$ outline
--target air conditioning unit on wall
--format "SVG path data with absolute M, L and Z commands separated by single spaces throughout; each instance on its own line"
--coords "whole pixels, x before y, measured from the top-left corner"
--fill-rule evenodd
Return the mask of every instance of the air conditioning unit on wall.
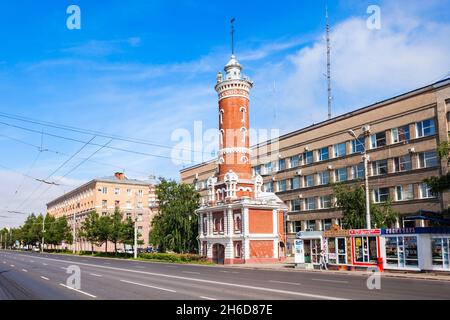
M 363 133 L 370 133 L 370 125 L 366 125 L 362 126 L 362 129 Z

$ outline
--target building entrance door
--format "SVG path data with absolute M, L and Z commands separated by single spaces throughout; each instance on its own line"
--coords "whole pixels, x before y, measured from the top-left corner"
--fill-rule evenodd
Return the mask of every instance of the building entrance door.
M 214 244 L 213 247 L 213 262 L 219 264 L 224 264 L 224 259 L 225 249 L 224 245 L 220 244 Z

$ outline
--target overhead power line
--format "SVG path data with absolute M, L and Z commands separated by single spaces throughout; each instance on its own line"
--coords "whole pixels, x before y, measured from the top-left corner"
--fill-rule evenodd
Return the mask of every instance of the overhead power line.
M 43 121 L 21 116 L 7 113 L 3 112 L 0 112 L 0 117 L 11 119 L 15 120 L 34 124 L 53 128 L 63 130 L 70 131 L 83 134 L 91 135 L 95 135 L 99 137 L 107 138 L 111 138 L 115 140 L 150 146 L 163 148 L 172 150 L 187 151 L 191 152 L 198 153 L 208 154 L 209 153 L 193 149 L 183 148 L 179 148 L 171 146 L 140 139 L 111 134 L 106 133 L 94 130 L 78 128 L 76 127 L 59 124 L 53 122 Z

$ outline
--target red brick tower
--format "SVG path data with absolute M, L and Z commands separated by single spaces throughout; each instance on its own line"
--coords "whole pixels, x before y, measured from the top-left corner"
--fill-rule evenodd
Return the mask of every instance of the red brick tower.
M 219 263 L 231 264 L 236 263 L 275 262 L 284 260 L 284 244 L 285 240 L 284 227 L 284 214 L 287 209 L 283 203 L 275 194 L 262 191 L 263 180 L 261 176 L 252 176 L 249 134 L 249 97 L 253 84 L 249 79 L 241 75 L 242 67 L 234 54 L 234 44 L 232 55 L 224 69 L 226 74 L 218 73 L 215 89 L 218 94 L 219 114 L 220 145 L 218 155 L 218 173 L 207 180 L 208 198 L 204 206 L 196 211 L 199 216 L 199 234 L 200 252 L 210 260 Z

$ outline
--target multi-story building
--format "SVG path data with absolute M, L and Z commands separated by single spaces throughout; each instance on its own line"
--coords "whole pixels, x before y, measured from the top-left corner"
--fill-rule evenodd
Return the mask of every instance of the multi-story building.
M 94 210 L 101 216 L 111 215 L 116 209 L 120 210 L 124 217 L 124 219 L 129 218 L 136 222 L 138 232 L 141 236 L 139 240 L 143 240 L 144 246 L 148 246 L 148 239 L 152 219 L 158 211 L 158 206 L 155 191 L 155 187 L 153 183 L 149 181 L 145 181 L 129 179 L 122 173 L 117 172 L 112 177 L 96 178 L 73 190 L 51 201 L 47 205 L 47 212 L 56 217 L 66 216 L 70 225 L 75 227 L 76 235 L 88 213 Z M 77 250 L 91 250 L 91 245 L 76 236 L 76 246 Z M 106 243 L 101 247 L 94 247 L 94 250 L 104 251 Z M 113 245 L 108 242 L 108 251 L 113 250 Z
M 399 226 L 427 226 L 429 222 L 425 212 L 440 213 L 449 206 L 449 193 L 445 192 L 438 196 L 431 193 L 428 187 L 423 181 L 426 177 L 447 175 L 448 169 L 447 160 L 437 157 L 436 150 L 439 143 L 449 140 L 450 124 L 450 78 L 441 81 L 298 130 L 252 147 L 252 161 L 253 174 L 260 174 L 264 179 L 263 190 L 276 193 L 289 207 L 287 226 L 288 240 L 288 250 L 292 243 L 296 232 L 308 230 L 325 230 L 334 224 L 341 225 L 342 213 L 335 205 L 332 184 L 339 181 L 344 184 L 361 183 L 365 177 L 362 154 L 365 149 L 370 160 L 368 167 L 370 197 L 373 202 L 382 203 L 390 199 L 394 209 L 400 213 Z M 203 196 L 207 197 L 206 179 L 218 171 L 215 160 L 181 170 L 181 181 L 194 184 Z

